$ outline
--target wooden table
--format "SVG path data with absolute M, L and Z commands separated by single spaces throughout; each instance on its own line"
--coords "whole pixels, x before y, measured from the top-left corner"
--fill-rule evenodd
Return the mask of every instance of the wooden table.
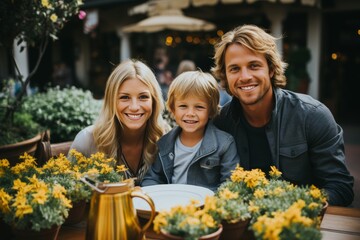
M 337 207 L 329 206 L 324 216 L 321 226 L 321 231 L 323 236 L 322 240 L 360 240 L 360 209 Z M 85 238 L 86 221 L 85 221 L 73 226 L 62 226 L 58 235 L 58 240 L 84 240 Z
M 326 212 L 321 225 L 321 231 L 323 235 L 323 240 L 360 240 L 360 209 L 349 208 L 337 207 L 333 207 L 329 206 Z

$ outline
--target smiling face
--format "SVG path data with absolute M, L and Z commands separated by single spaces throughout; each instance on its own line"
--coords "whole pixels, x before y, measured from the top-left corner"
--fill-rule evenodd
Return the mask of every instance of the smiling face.
M 150 89 L 142 82 L 136 78 L 131 78 L 126 80 L 125 80 L 119 88 L 118 92 L 117 105 L 117 114 L 118 118 L 122 125 L 125 130 L 143 130 L 146 128 L 146 124 L 152 113 L 152 101 Z
M 269 67 L 264 55 L 262 54 L 256 53 L 245 47 L 239 44 L 232 44 L 227 49 L 225 55 L 225 68 L 226 76 L 230 91 L 234 96 L 238 98 L 243 107 L 251 106 L 259 104 L 263 101 L 272 101 L 272 87 L 270 79 L 274 73 L 270 73 Z
M 173 114 L 176 122 L 182 129 L 182 134 L 191 134 L 193 138 L 197 138 L 201 139 L 204 133 L 205 127 L 208 121 L 209 117 L 209 104 L 207 100 L 193 95 L 189 95 L 182 99 L 176 99 L 174 103 L 174 110 Z

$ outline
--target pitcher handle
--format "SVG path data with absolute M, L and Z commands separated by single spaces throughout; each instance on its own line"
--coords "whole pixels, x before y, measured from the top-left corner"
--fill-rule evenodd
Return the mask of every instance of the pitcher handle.
M 143 233 L 144 232 L 149 228 L 152 223 L 154 218 L 155 218 L 155 208 L 153 200 L 147 195 L 141 192 L 137 191 L 132 191 L 131 193 L 131 197 L 138 197 L 144 199 L 149 205 L 151 209 L 151 214 L 150 218 L 146 224 L 141 228 L 141 225 L 140 228 Z
M 81 177 L 80 180 L 84 183 L 91 187 L 93 189 L 99 192 L 99 193 L 103 193 L 107 190 L 106 189 L 102 190 L 103 189 L 100 189 L 89 181 L 90 179 L 86 177 Z

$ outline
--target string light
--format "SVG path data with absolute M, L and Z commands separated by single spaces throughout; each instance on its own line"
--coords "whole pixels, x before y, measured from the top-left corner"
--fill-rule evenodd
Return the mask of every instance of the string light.
M 220 35 L 222 34 L 222 30 L 219 30 L 216 34 L 218 35 L 211 37 L 213 36 L 208 35 L 204 36 L 188 35 L 183 39 L 175 33 L 175 36 L 169 35 L 167 35 L 164 41 L 165 45 L 168 46 L 176 47 L 178 45 L 182 43 L 182 41 L 187 41 L 185 42 L 189 44 L 200 45 L 198 44 L 204 45 L 208 44 L 213 45 L 215 45 L 219 38 L 219 33 Z
M 173 37 L 171 36 L 167 36 L 165 42 L 165 43 L 167 46 L 171 46 L 173 42 Z
M 338 56 L 336 53 L 332 53 L 331 56 L 331 57 L 333 60 L 337 60 Z

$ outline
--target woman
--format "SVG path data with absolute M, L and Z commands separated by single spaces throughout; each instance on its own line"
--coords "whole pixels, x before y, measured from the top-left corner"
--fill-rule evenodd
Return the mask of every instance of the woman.
M 136 185 L 140 182 L 154 159 L 157 150 L 156 143 L 159 138 L 163 135 L 167 125 L 162 117 L 164 105 L 160 87 L 152 71 L 142 62 L 135 60 L 127 60 L 118 65 L 111 74 L 107 81 L 103 106 L 98 119 L 95 124 L 84 129 L 78 133 L 70 149 L 75 149 L 88 157 L 92 154 L 100 151 L 116 159 L 118 164 L 124 164 L 128 169 L 126 173 L 126 178 L 136 178 Z

